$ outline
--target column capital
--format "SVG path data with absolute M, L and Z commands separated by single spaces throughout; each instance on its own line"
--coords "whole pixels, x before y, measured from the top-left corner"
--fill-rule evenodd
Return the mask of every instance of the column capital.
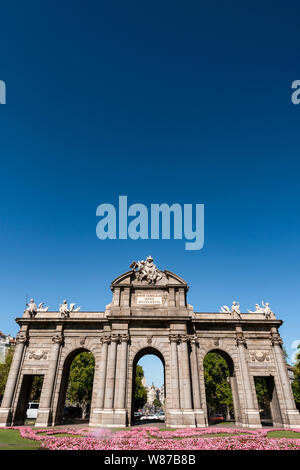
M 243 332 L 241 331 L 237 331 L 236 334 L 236 342 L 237 346 L 241 345 L 242 346 L 247 347 L 247 344 L 246 339 Z
M 106 335 L 102 335 L 104 336 L 100 337 L 100 343 L 102 344 L 106 343 L 104 344 L 109 344 L 111 340 L 111 336 L 108 334 Z
M 26 334 L 20 333 L 18 333 L 16 337 L 16 343 L 19 344 L 28 344 L 29 339 L 27 334 L 25 333 Z
M 271 343 L 274 347 L 275 344 L 279 344 L 277 345 L 281 346 L 283 345 L 283 341 L 278 333 L 270 333 L 270 337 Z
M 117 344 L 120 340 L 120 335 L 112 334 L 110 338 L 111 342 L 116 342 Z
M 121 342 L 125 342 L 128 343 L 130 339 L 130 338 L 129 334 L 123 334 L 121 335 L 120 336 L 120 340 Z
M 195 334 L 191 334 L 190 336 L 189 334 L 189 339 L 191 344 L 194 345 L 198 346 L 197 345 L 199 344 L 199 340 L 197 335 Z
M 169 339 L 170 343 L 178 343 L 179 341 L 179 335 L 177 334 L 169 334 Z
M 190 335 L 186 334 L 183 334 L 179 335 L 179 341 L 182 343 L 189 343 L 190 339 Z

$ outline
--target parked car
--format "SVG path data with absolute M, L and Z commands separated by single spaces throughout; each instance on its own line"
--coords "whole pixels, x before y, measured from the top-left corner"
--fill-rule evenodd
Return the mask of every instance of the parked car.
M 154 420 L 158 419 L 157 415 L 151 414 L 152 415 L 148 415 L 147 419 L 150 420 Z
M 221 414 L 214 414 L 210 416 L 209 415 L 209 420 L 211 423 L 215 423 L 224 421 L 224 416 Z
M 39 403 L 31 402 L 29 404 L 28 402 L 28 407 L 26 413 L 26 418 L 29 419 L 36 419 L 37 417 L 38 410 L 39 406 Z
M 148 416 L 146 415 L 142 415 L 140 418 L 141 422 L 143 420 L 147 420 L 148 418 Z
M 159 417 L 158 415 L 159 420 L 164 421 L 165 419 L 165 414 L 163 413 L 159 413 Z
M 143 415 L 139 412 L 134 412 L 134 417 L 135 421 L 140 421 L 140 420 L 142 416 Z

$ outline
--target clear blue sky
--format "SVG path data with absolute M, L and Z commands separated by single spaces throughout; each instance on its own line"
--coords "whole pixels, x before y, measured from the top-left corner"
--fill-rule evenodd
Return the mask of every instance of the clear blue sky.
M 6 333 L 17 334 L 14 318 L 23 313 L 26 296 L 44 302 L 55 310 L 65 297 L 88 310 L 102 310 L 111 299 L 110 281 L 127 269 L 132 260 L 152 254 L 159 268 L 175 271 L 190 284 L 189 301 L 197 311 L 218 311 L 220 306 L 237 299 L 245 312 L 264 299 L 284 321 L 281 331 L 288 353 L 292 354 L 291 342 L 300 338 L 299 238 L 299 172 L 300 168 L 299 141 L 300 107 L 291 103 L 291 82 L 300 78 L 299 45 L 299 2 L 253 1 L 184 2 L 90 1 L 12 1 L 1 6 L 1 31 L 0 79 L 7 85 L 7 105 L 0 105 L 1 205 L 0 329 Z M 205 203 L 205 245 L 201 251 L 185 251 L 183 240 L 120 240 L 100 241 L 96 236 L 96 207 L 103 202 L 116 203 L 119 195 L 127 195 L 130 203 Z
M 154 385 L 159 387 L 164 384 L 164 367 L 162 361 L 156 356 L 151 354 L 147 354 L 139 360 L 138 364 L 142 366 L 146 380 L 146 385 L 151 386 L 153 382 Z

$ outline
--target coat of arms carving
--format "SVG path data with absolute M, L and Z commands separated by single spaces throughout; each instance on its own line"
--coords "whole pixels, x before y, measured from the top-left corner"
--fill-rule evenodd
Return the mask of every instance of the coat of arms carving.
M 47 360 L 48 358 L 48 351 L 41 349 L 37 349 L 39 350 L 35 350 L 29 351 L 28 357 L 29 359 L 40 360 Z

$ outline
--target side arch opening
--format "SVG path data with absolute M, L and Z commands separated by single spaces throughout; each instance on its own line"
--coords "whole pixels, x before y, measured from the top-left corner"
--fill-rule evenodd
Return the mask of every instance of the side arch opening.
M 57 407 L 55 421 L 57 424 L 76 423 L 88 422 L 90 414 L 94 375 L 95 365 L 95 359 L 93 354 L 88 350 L 84 348 L 73 350 L 66 358 L 64 364 L 62 373 Z

